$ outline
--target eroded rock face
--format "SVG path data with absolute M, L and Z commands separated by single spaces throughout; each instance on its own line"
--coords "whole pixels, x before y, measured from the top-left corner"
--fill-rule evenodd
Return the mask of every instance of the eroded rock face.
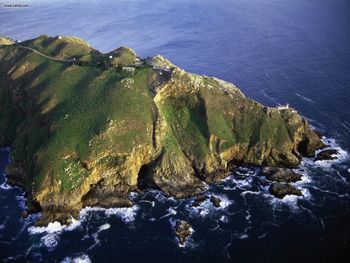
M 269 192 L 276 197 L 281 199 L 285 197 L 287 195 L 294 195 L 301 196 L 302 194 L 301 190 L 290 184 L 284 183 L 280 183 L 276 182 L 278 183 L 273 183 L 269 188 Z
M 85 206 L 96 205 L 107 207 L 132 205 L 127 195 L 132 191 L 154 188 L 161 190 L 167 195 L 182 198 L 199 194 L 205 189 L 205 183 L 212 183 L 228 175 L 231 167 L 237 164 L 289 167 L 297 167 L 302 156 L 314 156 L 315 150 L 324 146 L 320 138 L 294 109 L 279 109 L 265 106 L 248 98 L 234 85 L 215 78 L 188 73 L 177 67 L 160 55 L 147 59 L 145 66 L 130 65 L 138 55 L 127 48 L 117 49 L 113 54 L 135 70 L 128 72 L 118 69 L 105 69 L 99 62 L 107 56 L 72 38 L 53 38 L 43 36 L 21 43 L 44 53 L 50 51 L 53 57 L 73 57 L 85 62 L 79 65 L 54 61 L 37 54 L 33 54 L 14 45 L 0 47 L 0 143 L 10 143 L 14 148 L 11 176 L 43 210 L 42 224 L 56 220 L 66 223 Z M 284 181 L 295 181 L 295 175 L 288 175 Z M 277 181 L 282 177 L 278 173 L 274 176 Z M 57 46 L 57 41 L 68 43 Z M 40 81 L 42 75 L 46 77 L 45 81 Z M 70 49 L 60 49 L 61 45 Z M 214 205 L 220 202 L 213 200 Z
M 184 246 L 186 242 L 186 241 L 191 235 L 193 231 L 189 223 L 185 221 L 181 220 L 177 220 L 179 221 L 176 221 L 175 230 L 176 235 L 179 240 L 179 242 L 180 246 Z
M 290 169 L 275 167 L 264 167 L 262 170 L 262 174 L 270 181 L 280 182 L 289 183 L 300 181 L 302 177 L 302 175 L 297 173 Z
M 11 45 L 15 43 L 16 42 L 12 39 L 8 37 L 2 36 L 0 36 L 0 46 L 3 45 Z

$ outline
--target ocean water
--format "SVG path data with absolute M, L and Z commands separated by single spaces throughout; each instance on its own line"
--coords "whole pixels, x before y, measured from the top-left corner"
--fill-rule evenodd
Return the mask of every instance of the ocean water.
M 164 197 L 160 192 L 150 191 L 141 195 L 131 194 L 136 204 L 133 208 L 107 209 L 90 208 L 81 212 L 80 219 L 71 226 L 65 227 L 54 222 L 46 228 L 33 228 L 37 214 L 21 220 L 20 213 L 25 209 L 23 192 L 7 185 L 4 169 L 9 159 L 10 149 L 0 149 L 0 261 L 9 262 L 234 262 L 334 262 L 343 255 L 347 255 L 350 248 L 350 163 L 349 159 L 350 139 L 350 2 L 345 0 L 211 0 L 173 1 L 168 0 L 70 1 L 25 1 L 30 7 L 11 9 L 0 7 L 0 34 L 23 40 L 43 34 L 54 35 L 74 35 L 85 39 L 94 47 L 102 51 L 108 51 L 123 45 L 133 48 L 142 57 L 161 54 L 188 71 L 217 77 L 235 83 L 248 96 L 260 102 L 271 106 L 288 103 L 309 120 L 311 124 L 322 132 L 329 144 L 340 150 L 338 159 L 327 162 L 315 162 L 311 159 L 304 159 L 299 170 L 304 175 L 302 181 L 296 184 L 303 190 L 304 197 L 299 198 L 288 196 L 282 200 L 275 199 L 259 183 L 260 169 L 252 167 L 243 167 L 217 185 L 209 186 L 208 192 L 222 198 L 224 206 L 218 209 L 205 201 L 198 210 L 190 207 L 192 199 L 178 200 Z M 172 228 L 176 219 L 187 219 L 195 230 L 185 247 L 179 247 Z

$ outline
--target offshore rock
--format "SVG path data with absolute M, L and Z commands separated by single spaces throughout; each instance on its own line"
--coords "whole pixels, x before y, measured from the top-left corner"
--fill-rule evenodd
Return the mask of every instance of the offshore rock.
M 181 220 L 177 220 L 175 226 L 175 231 L 176 235 L 179 240 L 179 242 L 180 246 L 184 246 L 188 237 L 190 237 L 193 231 L 189 223 L 185 221 Z
M 335 149 L 329 149 L 327 150 L 326 150 L 319 152 L 315 158 L 315 161 L 328 160 L 333 160 L 337 158 L 336 155 L 340 153 Z
M 216 208 L 220 207 L 221 199 L 212 195 L 210 198 L 210 200 L 212 203 Z

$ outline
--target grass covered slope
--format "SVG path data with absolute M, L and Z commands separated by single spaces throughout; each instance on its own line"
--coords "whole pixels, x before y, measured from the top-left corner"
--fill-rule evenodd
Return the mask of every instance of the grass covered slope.
M 42 208 L 43 214 L 40 223 L 44 224 L 53 220 L 68 222 L 82 207 L 99 205 L 106 207 L 131 205 L 128 195 L 130 191 L 139 190 L 149 187 L 160 189 L 166 193 L 180 198 L 201 192 L 204 186 L 203 181 L 212 182 L 226 175 L 231 166 L 240 162 L 254 165 L 297 166 L 302 155 L 311 155 L 323 145 L 315 132 L 311 130 L 306 121 L 293 110 L 269 108 L 247 98 L 233 85 L 217 79 L 188 73 L 176 67 L 160 55 L 140 61 L 133 50 L 123 47 L 109 53 L 103 54 L 91 48 L 85 41 L 70 37 L 52 37 L 42 36 L 36 39 L 0 47 L 0 145 L 13 145 L 13 163 L 8 167 L 9 181 L 23 187 L 29 195 L 31 208 Z M 76 58 L 76 62 L 58 61 L 50 58 Z M 22 48 L 31 47 L 47 56 Z

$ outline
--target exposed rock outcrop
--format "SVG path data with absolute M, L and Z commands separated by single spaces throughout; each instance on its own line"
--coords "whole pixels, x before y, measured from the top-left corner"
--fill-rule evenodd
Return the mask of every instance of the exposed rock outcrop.
M 212 195 L 210 198 L 210 200 L 212 203 L 216 208 L 220 207 L 221 201 L 221 199 Z
M 326 149 L 328 150 L 324 150 L 320 152 L 319 152 L 315 158 L 315 161 L 328 160 L 333 160 L 337 158 L 336 155 L 339 154 L 338 150 L 334 149 Z
M 290 184 L 284 183 L 273 183 L 269 188 L 269 192 L 276 197 L 281 199 L 285 197 L 287 195 L 294 195 L 301 196 L 302 194 L 301 190 Z
M 208 196 L 204 194 L 199 194 L 201 195 L 197 196 L 195 200 L 193 201 L 192 206 L 197 207 L 199 206 L 205 201 L 209 198 Z
M 179 244 L 180 246 L 184 246 L 187 240 L 191 235 L 193 231 L 189 223 L 185 221 L 181 220 L 177 220 L 175 226 L 175 231 L 176 235 L 179 240 Z
M 302 175 L 297 173 L 290 169 L 275 167 L 264 167 L 262 170 L 262 174 L 270 181 L 280 182 L 289 183 L 300 181 L 302 177 Z

